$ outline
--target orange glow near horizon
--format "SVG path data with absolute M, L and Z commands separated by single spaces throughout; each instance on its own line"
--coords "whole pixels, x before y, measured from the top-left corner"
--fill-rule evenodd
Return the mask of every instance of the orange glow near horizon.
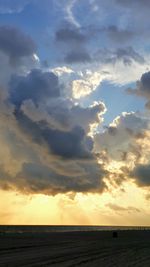
M 144 196 L 144 192 L 133 184 L 126 184 L 124 187 L 125 192 L 123 194 L 117 190 L 112 193 L 103 193 L 102 195 L 96 194 L 84 194 L 80 193 L 74 194 L 59 194 L 55 196 L 35 195 L 30 195 L 30 196 L 19 194 L 12 192 L 1 191 L 0 212 L 1 215 L 0 220 L 0 224 L 21 225 L 126 225 L 150 225 L 150 217 L 148 203 L 147 205 Z

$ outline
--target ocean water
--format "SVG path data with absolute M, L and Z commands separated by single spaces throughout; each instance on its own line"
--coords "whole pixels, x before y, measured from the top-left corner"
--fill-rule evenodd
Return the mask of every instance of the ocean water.
M 128 230 L 150 230 L 150 226 L 74 226 L 58 225 L 60 226 L 52 225 L 10 225 L 0 225 L 0 232 L 1 234 L 6 233 L 40 233 L 59 232 L 66 232 L 85 231 L 103 231 Z

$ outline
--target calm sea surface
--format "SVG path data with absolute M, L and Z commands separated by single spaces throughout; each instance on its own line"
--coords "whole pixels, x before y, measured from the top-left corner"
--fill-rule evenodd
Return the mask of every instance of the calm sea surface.
M 35 225 L 30 226 L 24 225 L 19 225 L 21 226 L 15 225 L 0 225 L 0 233 L 36 233 L 55 232 L 63 232 L 82 231 L 104 231 L 123 230 L 150 230 L 150 225 L 149 227 L 143 226 L 102 226 L 61 226 L 47 226 L 39 225 L 41 226 Z

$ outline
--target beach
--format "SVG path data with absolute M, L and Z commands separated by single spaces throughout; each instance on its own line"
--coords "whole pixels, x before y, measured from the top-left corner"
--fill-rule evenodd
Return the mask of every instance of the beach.
M 64 267 L 83 266 L 108 266 L 121 267 L 125 266 L 128 267 L 133 266 L 150 267 L 150 231 L 138 230 L 140 231 L 127 230 L 129 231 L 118 231 L 118 237 L 114 238 L 112 231 L 65 232 L 41 233 L 5 233 L 0 235 L 0 266 L 20 267 L 28 266 L 32 267 L 37 266 L 60 266 Z

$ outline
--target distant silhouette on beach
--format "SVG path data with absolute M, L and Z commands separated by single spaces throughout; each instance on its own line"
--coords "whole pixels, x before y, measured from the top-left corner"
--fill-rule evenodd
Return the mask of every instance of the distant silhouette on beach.
M 113 233 L 113 238 L 118 238 L 118 233 L 119 232 L 115 231 Z

